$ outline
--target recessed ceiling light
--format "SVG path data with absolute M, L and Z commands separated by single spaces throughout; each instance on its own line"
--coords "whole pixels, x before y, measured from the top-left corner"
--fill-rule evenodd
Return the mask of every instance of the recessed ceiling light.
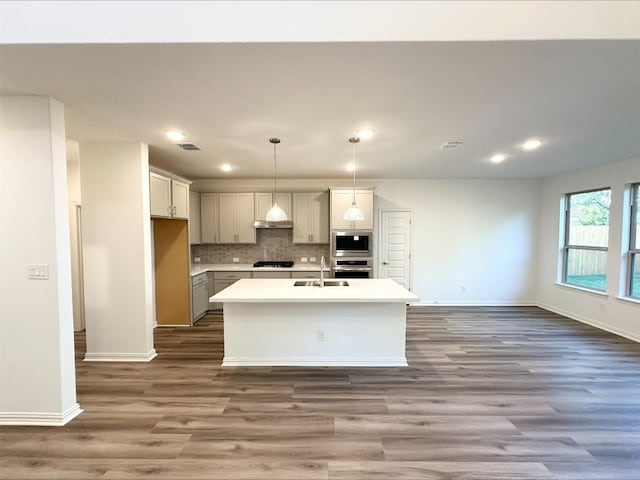
M 224 165 L 221 165 L 220 169 L 225 172 L 230 172 L 232 169 L 231 165 L 227 164 L 222 164 Z
M 365 140 L 370 138 L 374 135 L 375 131 L 373 128 L 369 127 L 365 127 L 358 129 L 356 132 L 356 136 L 360 138 L 361 140 Z
M 504 154 L 500 153 L 493 155 L 490 159 L 491 162 L 495 164 L 503 162 L 506 158 L 506 157 Z
M 346 170 L 350 172 L 354 170 L 355 167 L 353 163 L 349 163 L 348 165 L 347 163 Z
M 184 133 L 181 132 L 176 130 L 168 130 L 164 132 L 168 139 L 175 142 L 181 142 L 185 137 Z
M 537 149 L 542 143 L 542 141 L 538 139 L 530 139 L 528 140 L 522 144 L 522 149 L 529 151 Z

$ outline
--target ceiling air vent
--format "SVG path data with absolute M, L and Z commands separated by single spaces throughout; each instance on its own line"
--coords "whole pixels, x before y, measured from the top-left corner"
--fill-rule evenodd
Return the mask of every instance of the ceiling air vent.
M 180 147 L 185 150 L 200 150 L 200 148 L 195 145 L 191 143 L 184 143 L 180 144 L 176 144 Z
M 442 150 L 447 149 L 451 149 L 456 148 L 460 146 L 464 143 L 463 141 L 451 140 L 453 141 L 448 141 L 440 146 L 441 151 Z

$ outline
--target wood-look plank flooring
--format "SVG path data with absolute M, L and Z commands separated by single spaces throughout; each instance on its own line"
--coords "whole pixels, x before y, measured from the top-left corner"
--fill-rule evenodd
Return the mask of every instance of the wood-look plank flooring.
M 156 328 L 155 343 L 159 356 L 150 363 L 118 363 L 82 362 L 86 343 L 82 332 L 76 335 L 78 401 L 85 412 L 64 427 L 0 427 L 0 479 L 235 479 L 348 480 L 352 479 L 523 480 L 640 480 L 640 345 L 538 308 L 530 307 L 436 308 L 416 307 L 408 309 L 407 348 L 409 367 L 371 368 L 278 367 L 222 368 L 223 338 L 221 314 L 210 314 L 192 328 Z

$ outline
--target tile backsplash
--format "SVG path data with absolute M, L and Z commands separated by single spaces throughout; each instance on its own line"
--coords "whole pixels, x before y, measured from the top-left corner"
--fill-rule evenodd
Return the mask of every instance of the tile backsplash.
M 256 244 L 209 244 L 193 245 L 191 252 L 192 257 L 200 257 L 200 263 L 233 263 L 233 258 L 239 258 L 239 263 L 253 263 L 260 260 L 291 260 L 299 264 L 302 257 L 316 257 L 318 262 L 323 254 L 328 260 L 329 254 L 329 244 L 294 244 L 292 237 L 293 231 L 289 229 L 256 229 Z

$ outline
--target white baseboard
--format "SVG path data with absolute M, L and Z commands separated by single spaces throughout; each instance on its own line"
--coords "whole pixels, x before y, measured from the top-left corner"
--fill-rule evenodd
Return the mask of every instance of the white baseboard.
M 146 353 L 86 353 L 83 360 L 86 361 L 113 362 L 146 362 L 150 361 L 158 355 L 154 348 Z
M 538 306 L 537 303 L 530 301 L 521 302 L 501 301 L 485 301 L 481 302 L 453 302 L 449 303 L 445 302 L 431 303 L 411 303 L 410 306 L 431 307 L 463 307 L 486 306 L 488 307 L 511 306 L 527 307 Z
M 231 357 L 225 356 L 222 363 L 222 367 L 231 366 L 323 366 L 348 367 L 371 366 L 381 367 L 386 366 L 408 366 L 406 357 L 374 357 L 365 359 L 354 357 L 335 357 L 331 358 L 321 357 L 278 356 L 270 357 L 265 356 L 249 357 Z
M 83 412 L 78 403 L 76 403 L 71 407 L 62 413 L 26 412 L 0 412 L 0 425 L 29 426 L 63 426 Z
M 589 318 L 548 305 L 539 303 L 537 306 L 544 309 L 594 327 L 640 343 L 640 337 L 636 334 L 605 323 L 597 322 Z

